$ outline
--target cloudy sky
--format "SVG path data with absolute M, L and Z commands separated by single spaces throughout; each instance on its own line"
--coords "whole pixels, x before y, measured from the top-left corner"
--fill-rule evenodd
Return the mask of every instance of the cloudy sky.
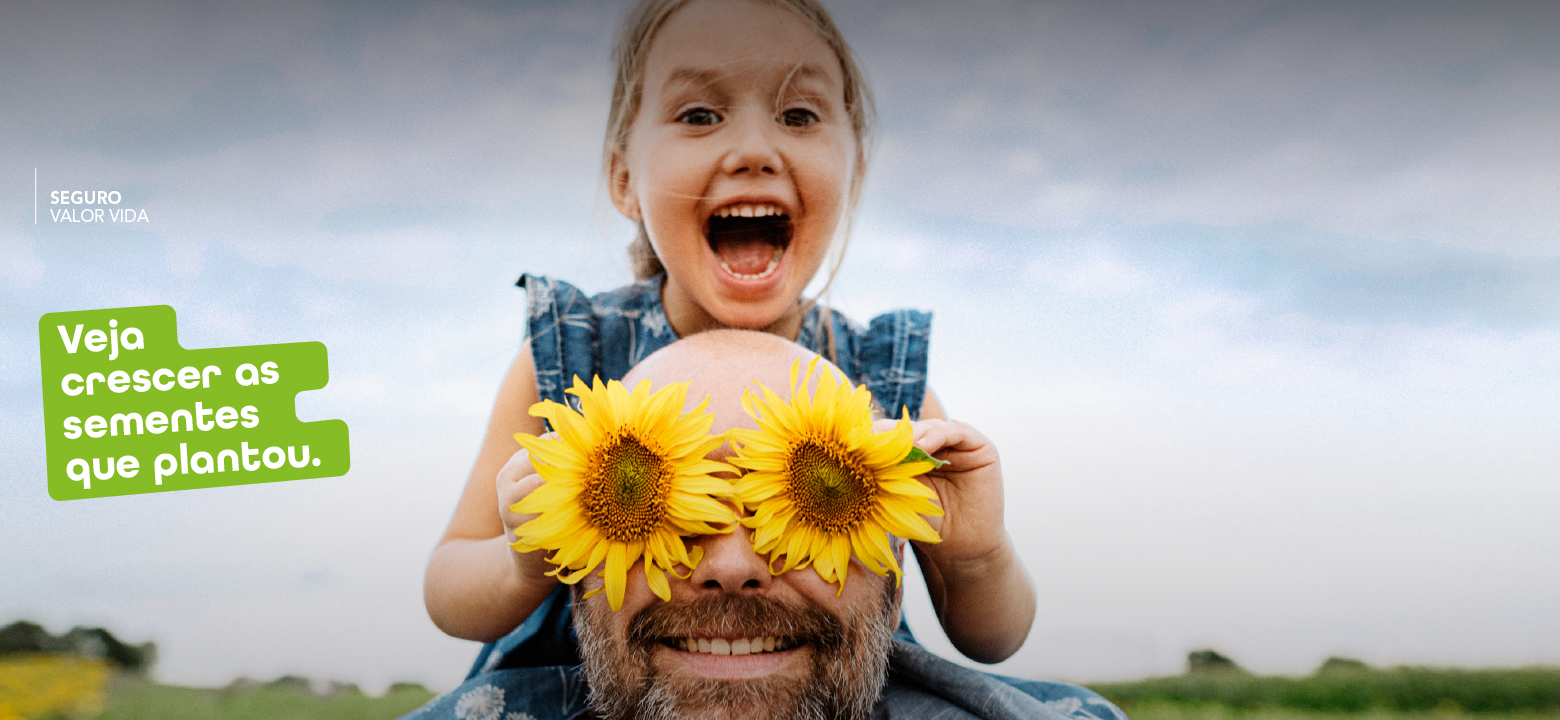
M 875 88 L 881 117 L 867 190 L 832 303 L 859 319 L 905 304 L 936 311 L 931 382 L 952 414 L 986 431 L 1003 450 L 1010 528 L 1039 587 L 1041 608 L 1028 643 L 1001 673 L 1089 680 L 1176 672 L 1188 649 L 1214 646 L 1258 672 L 1304 673 L 1335 653 L 1379 664 L 1560 664 L 1560 530 L 1560 54 L 1560 4 L 1533 2 L 857 2 L 833 5 Z M 619 3 L 9 3 L 0 14 L 0 571 L 0 623 L 27 617 L 60 632 L 75 624 L 103 625 L 127 640 L 159 642 L 161 680 L 204 685 L 291 672 L 378 687 L 402 679 L 448 689 L 465 673 L 476 646 L 440 635 L 421 609 L 421 572 L 473 460 L 498 381 L 522 339 L 521 272 L 551 274 L 598 292 L 627 282 L 626 224 L 611 211 L 596 169 L 610 86 L 607 56 Z M 343 418 L 352 429 L 353 470 L 343 478 L 58 503 L 47 496 L 36 324 L 47 311 L 171 304 L 186 348 L 322 340 L 330 350 L 330 385 L 298 398 L 301 419 Z M 50 221 L 49 190 L 117 190 L 149 223 L 86 225 Z M 922 591 L 908 593 L 910 622 L 929 645 L 950 656 Z M 34 222 L 34 169 L 43 198 Z

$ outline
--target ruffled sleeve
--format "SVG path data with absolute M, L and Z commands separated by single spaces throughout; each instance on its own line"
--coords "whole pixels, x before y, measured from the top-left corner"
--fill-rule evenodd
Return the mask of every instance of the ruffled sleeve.
M 875 401 L 888 417 L 898 418 L 902 409 L 908 410 L 911 419 L 919 419 L 926 388 L 929 341 L 932 313 L 910 309 L 893 310 L 873 318 L 864 330 L 837 313 L 816 306 L 805 316 L 797 343 L 833 360 L 855 383 L 866 385 Z M 827 330 L 830 324 L 833 329 L 832 336 Z
M 528 327 L 529 343 L 535 368 L 536 387 L 540 398 L 563 404 L 570 404 L 564 390 L 572 386 L 574 376 L 578 376 L 588 383 L 596 373 L 598 336 L 597 316 L 591 299 L 571 284 L 549 278 L 526 274 L 516 284 L 526 290 L 528 303 Z
M 932 314 L 909 309 L 900 309 L 872 318 L 858 345 L 858 363 L 863 380 L 888 417 L 899 418 L 901 409 L 907 410 L 911 419 L 919 419 L 926 388 L 929 341 Z

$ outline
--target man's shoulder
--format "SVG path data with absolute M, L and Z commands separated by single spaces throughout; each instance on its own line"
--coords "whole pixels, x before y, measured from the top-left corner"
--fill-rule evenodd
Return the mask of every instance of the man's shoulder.
M 1049 708 L 1067 717 L 1077 720 L 1127 720 L 1126 715 L 1110 701 L 1092 690 L 1075 684 L 1051 681 L 1028 680 L 992 674 L 988 675 L 1015 688 L 1036 699 Z
M 1050 720 L 1126 720 L 1125 715 L 1106 699 L 1083 687 L 1067 683 L 1013 678 L 981 672 L 952 663 L 918 646 L 896 640 L 890 658 L 890 675 L 878 717 L 907 718 L 919 717 L 1004 719 L 1043 718 Z
M 586 709 L 588 690 L 581 666 L 541 666 L 490 671 L 471 678 L 455 689 L 436 698 L 401 718 L 401 720 L 468 720 L 474 718 L 498 720 L 568 720 L 582 716 Z

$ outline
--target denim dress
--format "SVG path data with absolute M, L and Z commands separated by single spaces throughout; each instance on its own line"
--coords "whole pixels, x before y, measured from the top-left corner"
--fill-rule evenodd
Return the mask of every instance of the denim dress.
M 576 377 L 618 381 L 639 361 L 677 340 L 660 298 L 662 275 L 590 297 L 571 284 L 542 276 L 524 275 L 516 284 L 527 292 L 529 341 L 539 398 L 578 407 L 577 401 L 564 393 Z M 495 720 L 546 720 L 585 717 L 587 691 L 573 625 L 569 588 L 560 584 L 520 626 L 504 637 L 482 647 L 463 685 L 405 716 L 422 719 Z M 918 646 L 903 619 L 896 634 L 888 684 L 877 717 L 1052 717 L 1071 717 L 1080 720 L 1125 720 L 1118 709 L 1091 691 L 1068 684 L 1011 679 L 973 671 L 942 660 Z M 925 391 L 931 314 L 903 308 L 874 317 L 864 329 L 815 305 L 806 310 L 796 342 L 831 359 L 856 384 L 865 384 L 880 407 L 896 418 L 901 410 L 918 420 Z

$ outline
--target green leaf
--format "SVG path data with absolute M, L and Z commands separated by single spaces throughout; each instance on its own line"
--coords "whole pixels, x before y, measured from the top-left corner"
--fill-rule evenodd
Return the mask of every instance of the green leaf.
M 912 446 L 911 452 L 898 464 L 904 464 L 923 461 L 934 463 L 934 469 L 947 465 L 949 461 L 941 460 L 937 459 L 918 447 Z

